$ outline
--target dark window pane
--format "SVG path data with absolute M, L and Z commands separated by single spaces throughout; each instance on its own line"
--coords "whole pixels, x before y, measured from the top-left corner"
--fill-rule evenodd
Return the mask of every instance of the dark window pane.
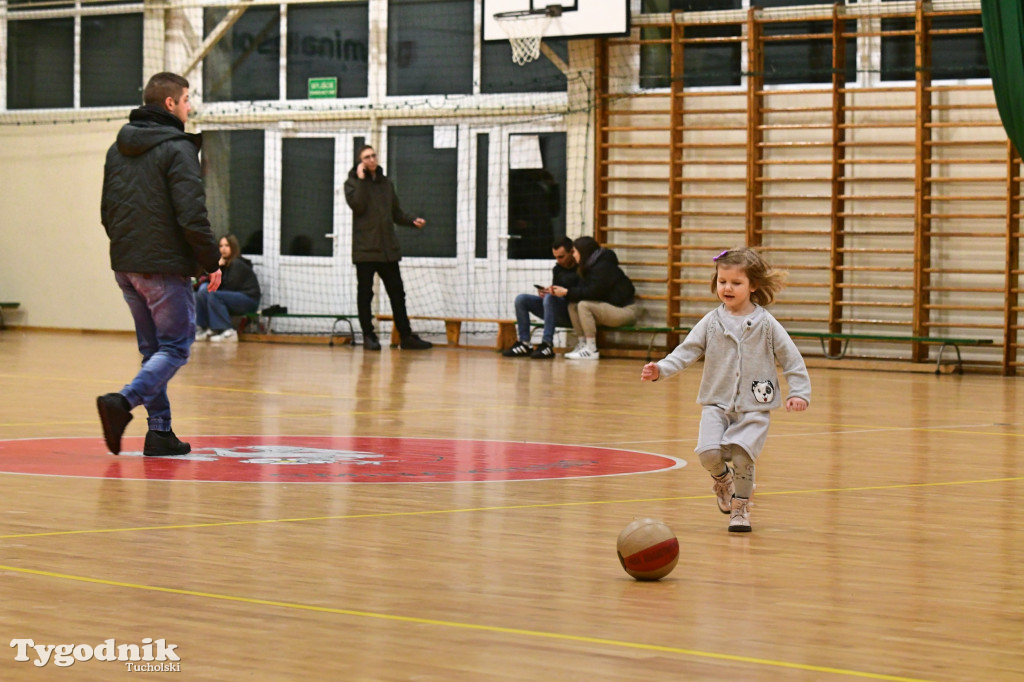
M 204 61 L 204 100 L 210 102 L 249 100 L 275 100 L 279 98 L 279 71 L 280 29 L 279 10 L 277 6 L 267 7 L 250 7 L 214 47 Z M 204 35 L 208 35 L 228 11 L 221 9 L 205 9 L 204 14 Z
M 482 43 L 481 82 L 481 93 L 539 92 L 566 91 L 567 80 L 564 74 L 543 54 L 537 59 L 522 66 L 515 64 L 511 57 L 511 47 L 508 42 Z M 568 39 L 552 39 L 544 41 L 564 62 L 568 63 Z
M 334 233 L 333 217 L 334 213 L 334 186 L 335 144 L 333 138 L 285 138 L 283 142 L 281 216 L 281 255 L 333 257 L 333 241 L 325 235 Z
M 735 86 L 741 84 L 741 43 L 731 44 L 714 44 L 684 43 L 684 87 Z M 671 46 L 667 44 L 641 44 L 640 51 L 640 87 L 645 88 L 662 88 L 671 86 Z M 643 0 L 642 13 L 664 13 L 675 11 L 685 12 L 742 9 L 742 0 Z M 741 36 L 741 25 L 685 26 L 685 38 L 716 38 Z M 641 28 L 641 40 L 670 40 L 671 30 L 663 27 Z
M 741 43 L 721 44 L 704 44 L 687 42 L 682 45 L 684 52 L 684 87 L 735 86 L 741 84 Z M 642 88 L 661 88 L 670 86 L 671 64 L 671 45 L 667 44 L 641 44 L 640 84 Z M 716 26 L 687 26 L 684 30 L 685 39 L 735 37 L 741 36 L 741 26 L 720 25 Z M 641 39 L 646 40 L 668 40 L 672 34 L 670 28 L 641 28 Z
M 470 0 L 390 0 L 388 20 L 387 91 L 389 95 L 418 95 L 470 93 L 472 89 L 474 36 L 474 3 Z
M 421 230 L 397 226 L 397 232 L 403 256 L 455 257 L 457 253 L 456 241 L 457 195 L 457 150 L 453 148 L 435 149 L 434 144 L 434 130 L 432 126 L 392 127 L 388 129 L 388 167 L 385 171 L 395 187 L 401 207 L 405 213 L 425 218 L 428 224 Z
M 789 40 L 780 42 L 767 42 L 764 46 L 764 80 L 765 84 L 828 83 L 832 78 L 832 39 Z M 764 36 L 815 34 L 831 34 L 833 29 L 831 21 L 770 23 L 764 25 Z M 856 66 L 856 40 L 852 38 L 845 41 L 846 81 L 855 82 L 857 77 Z M 847 21 L 843 32 L 856 32 L 856 22 Z
M 245 131 L 208 131 L 203 134 L 202 160 L 209 215 L 215 233 L 220 236 L 230 233 L 237 236 L 244 254 L 263 255 L 264 157 L 264 132 L 260 130 Z
M 742 9 L 742 0 L 643 0 L 641 13 L 665 13 L 673 11 L 708 11 Z
M 477 134 L 476 192 L 475 256 L 475 258 L 487 258 L 488 201 L 489 181 L 489 134 Z
M 143 84 L 143 14 L 120 15 L 90 16 L 81 18 L 81 106 L 112 106 L 141 104 Z
M 7 76 L 8 109 L 51 108 L 71 108 L 74 104 L 74 19 L 68 18 L 38 20 L 8 21 Z
M 320 5 L 292 5 L 288 8 L 287 71 L 287 99 L 306 99 L 308 95 L 308 78 L 337 77 L 338 97 L 366 97 L 368 90 L 368 6 L 366 2 Z
M 550 258 L 551 248 L 556 236 L 566 235 L 565 204 L 566 170 L 566 135 L 562 132 L 530 135 L 510 135 L 510 147 L 524 147 L 532 145 L 535 139 L 540 153 L 534 156 L 538 165 L 532 168 L 530 162 L 514 162 L 518 167 L 509 167 L 508 206 L 509 259 L 527 259 Z M 520 153 L 509 156 L 520 156 L 524 159 L 533 155 Z
M 985 50 L 983 34 L 978 33 L 959 35 L 933 35 L 931 51 L 932 59 L 931 74 L 932 80 L 945 79 L 990 78 Z M 915 39 L 913 35 L 882 37 L 882 80 L 913 80 L 915 76 Z M 946 30 L 981 27 L 980 15 L 937 17 L 932 20 L 932 30 Z M 882 31 L 914 31 L 915 21 L 910 17 L 882 19 Z
M 61 8 L 74 6 L 74 1 L 64 2 L 50 2 L 50 0 L 8 0 L 8 5 L 9 9 L 27 10 Z

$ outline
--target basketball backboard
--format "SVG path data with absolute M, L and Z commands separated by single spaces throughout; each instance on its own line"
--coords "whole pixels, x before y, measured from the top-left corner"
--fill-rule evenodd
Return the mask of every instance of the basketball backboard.
M 508 40 L 508 32 L 494 16 L 509 13 L 542 13 L 553 6 L 555 10 L 548 13 L 551 17 L 544 30 L 543 38 L 578 38 L 628 35 L 630 26 L 629 0 L 483 0 L 483 18 L 482 25 L 483 41 L 488 42 Z

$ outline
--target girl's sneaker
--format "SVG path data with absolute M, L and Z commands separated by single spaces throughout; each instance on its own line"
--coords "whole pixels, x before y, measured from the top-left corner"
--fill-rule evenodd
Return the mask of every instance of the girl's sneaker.
M 735 490 L 733 475 L 731 470 L 727 468 L 726 472 L 719 476 L 711 475 L 714 481 L 713 490 L 716 495 L 718 507 L 721 513 L 726 514 L 731 514 L 733 507 L 732 502 Z
M 751 532 L 751 527 L 749 517 L 749 508 L 754 505 L 749 499 L 734 497 L 732 500 L 730 524 L 728 528 L 729 532 Z

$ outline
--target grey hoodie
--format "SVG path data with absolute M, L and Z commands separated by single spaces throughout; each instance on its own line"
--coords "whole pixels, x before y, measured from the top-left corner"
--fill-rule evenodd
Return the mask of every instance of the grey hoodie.
M 783 368 L 789 389 L 789 397 L 799 397 L 810 403 L 810 380 L 801 354 L 781 324 L 764 308 L 757 306 L 745 323 L 742 338 L 738 339 L 728 330 L 722 318 L 729 314 L 724 304 L 706 314 L 669 355 L 657 363 L 661 378 L 668 378 L 705 356 L 705 364 L 697 401 L 700 405 L 713 405 L 725 410 L 739 412 L 767 411 L 783 405 L 775 361 Z

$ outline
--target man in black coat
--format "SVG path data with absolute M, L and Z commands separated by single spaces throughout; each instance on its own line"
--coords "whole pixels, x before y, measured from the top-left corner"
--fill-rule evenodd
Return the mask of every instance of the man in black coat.
M 220 287 L 219 252 L 208 218 L 198 156 L 202 138 L 185 132 L 184 125 L 191 109 L 188 80 L 166 71 L 152 76 L 144 91 L 144 106 L 132 111 L 106 156 L 100 217 L 109 238 L 111 266 L 132 315 L 143 363 L 138 375 L 118 393 L 107 393 L 96 400 L 107 446 L 113 454 L 119 454 L 123 434 L 135 406 L 144 405 L 148 413 L 148 426 L 143 453 L 149 457 L 188 454 L 190 445 L 179 440 L 171 429 L 171 409 L 165 386 L 179 369 L 186 364 L 195 334 L 195 301 L 190 278 L 205 272 L 210 273 L 210 292 Z
M 357 305 L 365 350 L 379 351 L 381 346 L 373 327 L 372 304 L 374 275 L 379 274 L 391 302 L 393 319 L 401 338 L 401 348 L 409 350 L 429 349 L 433 346 L 412 333 L 405 305 L 405 295 L 399 264 L 401 257 L 400 248 L 394 227 L 395 223 L 421 229 L 426 221 L 403 212 L 392 184 L 379 165 L 374 147 L 366 145 L 359 150 L 359 161 L 351 171 L 344 185 L 346 201 L 353 211 L 352 259 L 357 271 Z

